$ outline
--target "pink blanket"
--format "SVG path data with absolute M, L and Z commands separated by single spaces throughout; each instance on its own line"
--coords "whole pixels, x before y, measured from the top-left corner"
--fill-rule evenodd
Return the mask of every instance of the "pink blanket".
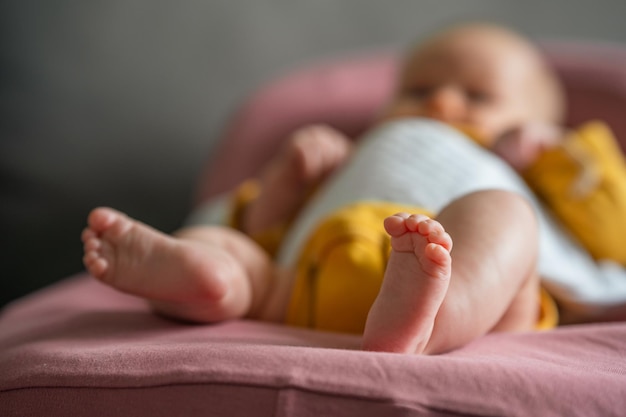
M 83 275 L 40 292 L 6 310 L 0 320 L 0 416 L 92 416 L 207 416 L 317 416 L 328 415 L 393 416 L 506 415 L 517 416 L 600 416 L 623 415 L 626 408 L 626 323 L 600 324 L 565 327 L 549 332 L 521 334 L 492 334 L 448 355 L 434 356 L 399 355 L 356 351 L 360 339 L 355 336 L 319 332 L 249 321 L 236 321 L 210 326 L 180 324 L 154 316 L 140 300 L 114 291 Z

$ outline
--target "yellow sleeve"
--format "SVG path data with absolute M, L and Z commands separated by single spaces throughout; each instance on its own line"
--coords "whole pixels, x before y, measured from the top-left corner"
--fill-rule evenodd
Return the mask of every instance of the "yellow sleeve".
M 258 180 L 252 179 L 244 182 L 239 186 L 235 192 L 231 201 L 231 207 L 229 221 L 229 225 L 234 228 L 245 233 L 242 226 L 243 215 L 249 204 L 257 198 L 260 192 L 260 185 Z M 280 244 L 287 229 L 288 224 L 283 224 L 271 228 L 266 231 L 249 236 L 263 248 L 270 256 L 274 257 L 278 250 Z
M 542 154 L 523 175 L 530 186 L 595 259 L 609 259 L 626 266 L 626 162 L 619 146 L 608 126 L 601 122 L 591 122 L 584 125 L 569 135 L 561 146 L 549 150 Z

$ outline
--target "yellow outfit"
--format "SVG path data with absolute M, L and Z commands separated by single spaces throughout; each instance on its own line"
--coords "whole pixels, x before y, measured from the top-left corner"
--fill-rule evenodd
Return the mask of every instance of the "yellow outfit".
M 527 183 L 596 260 L 612 260 L 626 267 L 626 164 L 621 149 L 609 128 L 602 122 L 590 122 L 571 133 L 562 146 L 551 149 L 542 154 L 524 174 Z
M 286 319 L 287 324 L 317 329 L 361 334 L 370 308 L 374 301 L 381 285 L 391 248 L 389 235 L 384 231 L 383 219 L 398 212 L 432 214 L 416 207 L 384 202 L 359 202 L 347 206 L 326 217 L 309 238 L 299 257 L 296 267 L 296 275 Z M 558 319 L 557 308 L 551 296 L 542 290 L 540 297 L 540 310 L 537 329 L 548 329 L 556 326 Z M 238 227 L 243 208 L 258 194 L 258 185 L 254 182 L 245 182 L 236 194 L 232 220 L 233 226 Z M 253 238 L 271 253 L 275 253 L 280 235 L 287 227 L 283 225 Z
M 300 255 L 296 268 L 296 277 L 286 320 L 288 324 L 320 329 L 356 333 L 362 333 L 369 310 L 377 295 L 382 282 L 391 248 L 390 239 L 383 226 L 383 219 L 398 212 L 405 212 L 429 214 L 423 210 L 417 210 L 411 207 L 387 203 L 362 202 L 349 205 L 335 212 L 323 221 L 308 240 Z

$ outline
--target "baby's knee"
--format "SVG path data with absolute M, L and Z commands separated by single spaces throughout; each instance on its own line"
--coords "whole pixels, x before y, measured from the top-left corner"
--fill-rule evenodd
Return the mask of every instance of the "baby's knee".
M 507 213 L 511 219 L 514 219 L 521 224 L 528 226 L 537 226 L 537 216 L 535 210 L 527 198 L 519 194 L 513 192 L 502 190 L 492 190 L 487 192 L 492 193 L 492 197 L 495 203 L 495 206 Z
M 535 240 L 538 239 L 539 234 L 537 213 L 527 198 L 519 194 L 505 190 L 491 189 L 493 190 L 483 190 L 470 193 L 462 197 L 453 203 L 453 205 L 459 204 L 457 208 L 466 213 L 473 213 L 473 215 L 488 219 L 490 223 L 498 225 L 515 234 L 523 235 Z
M 489 217 L 494 218 L 499 217 L 501 221 L 499 223 L 503 230 L 506 236 L 516 236 L 513 240 L 518 242 L 525 248 L 529 249 L 537 255 L 539 236 L 539 223 L 536 211 L 528 199 L 523 196 L 513 192 L 502 190 L 491 190 L 484 192 L 488 194 L 490 210 Z
M 491 209 L 503 214 L 519 223 L 526 225 L 532 225 L 537 223 L 537 218 L 536 213 L 529 200 L 525 197 L 517 193 L 505 190 L 484 190 L 475 192 L 468 196 L 468 198 L 475 198 L 481 200 L 481 204 L 490 207 Z

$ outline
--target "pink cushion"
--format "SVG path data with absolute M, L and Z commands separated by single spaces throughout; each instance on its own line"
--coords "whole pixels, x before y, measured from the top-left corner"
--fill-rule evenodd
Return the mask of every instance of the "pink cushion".
M 357 351 L 359 337 L 326 333 L 250 321 L 235 321 L 211 326 L 185 325 L 154 316 L 140 300 L 114 291 L 83 275 L 49 288 L 9 307 L 0 319 L 0 416 L 233 416 L 321 416 L 328 415 L 389 416 L 412 415 L 435 416 L 464 415 L 617 415 L 626 409 L 626 361 L 626 323 L 574 326 L 543 333 L 489 335 L 458 351 L 434 357 L 364 352 Z
M 318 332 L 244 320 L 209 326 L 194 326 L 170 321 L 153 315 L 139 299 L 115 292 L 83 274 L 11 304 L 0 317 L 0 416 L 172 416 L 275 415 L 288 416 L 357 415 L 361 416 L 538 415 L 621 415 L 626 409 L 626 322 L 566 327 L 543 333 L 489 335 L 458 351 L 435 357 L 358 352 L 359 337 Z M 290 73 L 257 92 L 235 117 L 211 165 L 207 165 L 198 189 L 198 199 L 223 191 L 254 173 L 293 129 L 314 122 L 329 123 L 354 137 L 367 128 L 392 90 L 397 53 L 387 52 L 326 62 Z M 622 117 L 626 102 L 626 53 L 622 47 L 590 44 L 545 44 L 546 53 L 564 79 L 569 94 L 571 125 L 600 115 L 608 121 L 622 139 L 626 139 L 626 119 Z M 615 319 L 626 318 L 623 310 Z

